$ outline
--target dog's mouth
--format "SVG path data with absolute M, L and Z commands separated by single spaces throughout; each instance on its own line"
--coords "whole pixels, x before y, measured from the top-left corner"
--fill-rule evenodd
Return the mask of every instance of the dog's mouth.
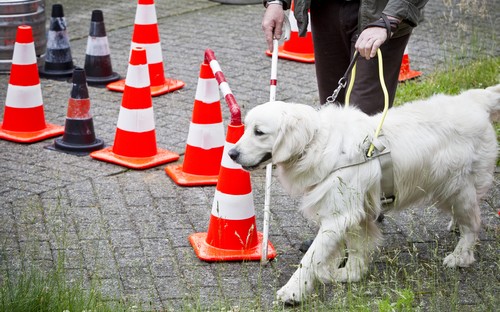
M 263 164 L 268 162 L 272 158 L 272 154 L 269 152 L 270 153 L 266 153 L 258 163 L 254 165 L 250 166 L 242 165 L 243 170 L 252 171 L 261 167 Z

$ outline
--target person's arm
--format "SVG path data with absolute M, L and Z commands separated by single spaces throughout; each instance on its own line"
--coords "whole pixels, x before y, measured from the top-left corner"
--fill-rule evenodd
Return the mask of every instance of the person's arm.
M 262 21 L 262 29 L 264 33 L 266 41 L 270 50 L 272 50 L 273 44 L 273 39 L 280 39 L 282 35 L 284 19 L 285 18 L 284 13 L 285 9 L 287 9 L 289 4 L 287 2 L 280 0 L 264 0 L 263 2 L 266 9 Z
M 426 4 L 429 0 L 408 0 L 404 1 L 398 0 L 389 0 L 383 12 L 385 14 L 389 16 L 393 16 L 399 19 L 399 20 L 403 20 L 411 26 L 416 27 L 421 20 L 422 16 L 423 9 Z
M 394 16 L 384 15 L 380 19 L 372 23 L 368 24 L 364 30 L 360 34 L 355 44 L 355 48 L 359 53 L 363 57 L 367 59 L 373 58 L 376 54 L 378 48 L 396 32 L 398 26 L 401 21 L 400 19 Z

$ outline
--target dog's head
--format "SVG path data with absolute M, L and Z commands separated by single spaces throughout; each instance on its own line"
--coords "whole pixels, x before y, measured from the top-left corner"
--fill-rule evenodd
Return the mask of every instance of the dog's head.
M 319 126 L 319 118 L 316 111 L 312 107 L 301 104 L 291 104 L 278 101 L 274 102 L 270 102 L 257 106 L 249 111 L 245 119 L 245 131 L 241 138 L 229 152 L 229 156 L 247 170 L 252 170 L 263 167 L 272 161 L 276 164 L 285 162 L 295 156 L 301 154 L 312 139 Z

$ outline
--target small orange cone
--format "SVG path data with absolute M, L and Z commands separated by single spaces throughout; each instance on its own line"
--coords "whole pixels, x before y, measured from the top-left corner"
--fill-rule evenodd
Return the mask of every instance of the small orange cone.
M 307 63 L 315 63 L 314 50 L 310 22 L 307 29 L 307 33 L 305 37 L 299 37 L 297 21 L 294 15 L 294 4 L 293 1 L 289 13 L 289 18 L 291 29 L 290 35 L 290 39 L 284 42 L 278 49 L 278 57 L 289 60 Z M 270 50 L 266 50 L 266 55 L 272 56 L 272 52 Z M 310 16 L 308 13 L 308 17 L 310 20 Z
M 161 45 L 158 27 L 154 0 L 138 0 L 137 8 L 133 33 L 132 38 L 131 49 L 138 46 L 145 47 L 147 52 L 147 59 L 149 68 L 151 95 L 156 96 L 160 95 L 180 89 L 186 84 L 182 81 L 173 79 L 165 78 Z M 120 80 L 107 85 L 108 90 L 123 92 L 125 88 L 125 80 Z
M 65 123 L 65 129 L 62 138 L 55 139 L 54 144 L 47 146 L 47 149 L 59 151 L 79 156 L 89 155 L 89 153 L 103 148 L 104 144 L 103 140 L 96 138 L 92 116 L 90 110 L 90 102 L 85 73 L 84 69 L 76 67 L 73 72 L 72 79 L 73 87 L 72 85 L 71 94 L 68 103 L 67 115 Z
M 227 154 L 244 132 L 244 124 L 235 125 L 229 124 L 220 171 L 212 208 L 208 233 L 196 233 L 189 236 L 190 242 L 199 258 L 206 261 L 228 261 L 261 260 L 262 248 L 262 233 L 257 232 L 254 209 L 253 196 L 251 185 L 250 174 L 229 158 Z M 272 244 L 268 241 L 268 259 L 276 258 L 276 252 Z
M 139 47 L 135 47 L 132 51 L 119 115 L 115 137 L 113 146 L 91 153 L 90 156 L 96 159 L 113 163 L 133 169 L 145 169 L 176 160 L 180 157 L 178 154 L 165 150 L 157 149 L 153 107 L 150 91 L 149 75 L 146 57 L 146 49 Z
M 9 83 L 7 89 L 3 122 L 0 126 L 0 139 L 8 140 L 21 143 L 30 143 L 42 140 L 48 138 L 61 135 L 64 131 L 64 127 L 46 123 L 45 119 L 42 95 L 32 32 L 32 27 L 27 25 L 22 25 L 17 28 L 16 39 L 14 47 Z
M 417 77 L 421 76 L 422 72 L 418 71 L 411 70 L 410 67 L 410 63 L 409 56 L 407 50 L 406 48 L 403 56 L 402 63 L 400 69 L 398 80 L 401 82 L 411 79 L 417 78 Z
M 179 185 L 186 186 L 215 185 L 217 183 L 224 146 L 224 131 L 222 117 L 218 84 L 208 62 L 203 62 L 201 66 L 195 98 L 191 124 L 190 124 L 183 164 L 178 164 L 168 165 L 165 169 L 166 173 Z

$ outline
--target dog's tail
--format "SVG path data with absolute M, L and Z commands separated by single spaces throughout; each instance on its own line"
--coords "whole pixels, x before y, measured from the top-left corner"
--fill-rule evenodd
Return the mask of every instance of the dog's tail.
M 491 86 L 487 88 L 486 87 L 486 91 L 490 93 L 489 95 L 490 99 L 489 105 L 489 110 L 494 112 L 495 111 L 500 111 L 500 84 L 496 84 L 498 85 Z

